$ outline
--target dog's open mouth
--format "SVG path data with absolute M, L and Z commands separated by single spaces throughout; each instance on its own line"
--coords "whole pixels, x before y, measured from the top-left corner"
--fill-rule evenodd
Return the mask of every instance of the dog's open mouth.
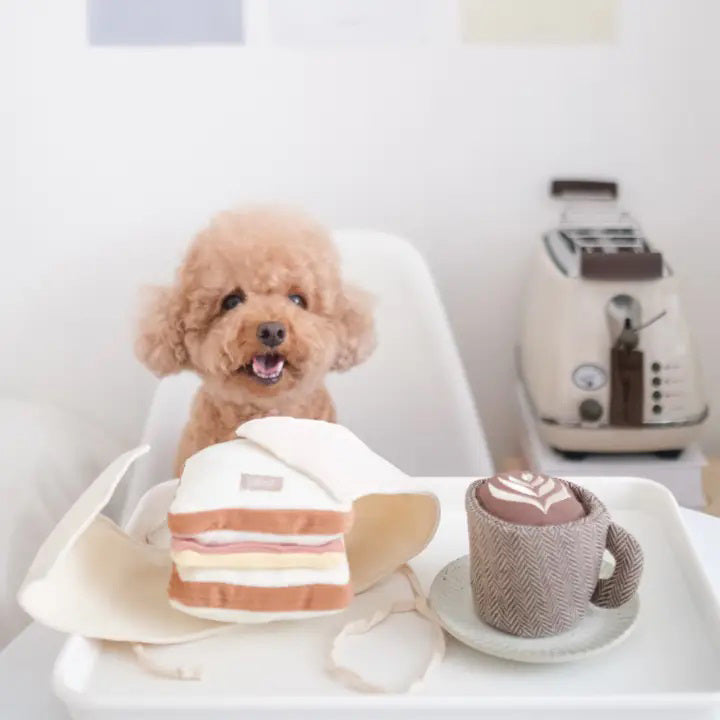
M 260 382 L 268 385 L 276 383 L 281 379 L 285 363 L 285 359 L 283 355 L 276 353 L 255 354 L 251 362 L 244 366 L 242 369 Z

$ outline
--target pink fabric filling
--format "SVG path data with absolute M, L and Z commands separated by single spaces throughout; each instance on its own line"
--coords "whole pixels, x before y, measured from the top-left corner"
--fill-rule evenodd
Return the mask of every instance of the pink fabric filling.
M 342 538 L 338 538 L 326 543 L 318 545 L 304 545 L 288 543 L 269 543 L 249 541 L 211 545 L 203 544 L 193 539 L 172 537 L 171 549 L 177 552 L 185 550 L 189 550 L 200 553 L 215 554 L 242 553 L 311 553 L 344 552 L 344 543 Z

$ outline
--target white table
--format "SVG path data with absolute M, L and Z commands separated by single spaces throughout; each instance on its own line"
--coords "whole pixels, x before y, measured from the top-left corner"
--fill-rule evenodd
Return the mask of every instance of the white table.
M 51 670 L 65 636 L 33 623 L 0 653 L 0 719 L 5 720 L 50 720 L 65 719 L 69 717 L 63 705 L 53 696 L 50 684 Z M 710 578 L 716 593 L 720 597 L 720 520 L 693 510 L 681 509 L 681 513 L 687 527 L 694 546 Z M 614 720 L 623 720 L 616 712 Z

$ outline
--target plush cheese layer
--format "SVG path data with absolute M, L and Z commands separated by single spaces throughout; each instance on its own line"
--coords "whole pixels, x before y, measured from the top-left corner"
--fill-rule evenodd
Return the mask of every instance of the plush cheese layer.
M 264 569 L 237 569 L 225 568 L 176 566 L 177 573 L 180 579 L 188 583 L 203 583 L 258 587 L 288 587 L 319 584 L 330 585 L 344 585 L 349 583 L 350 576 L 347 561 L 337 566 L 326 568 L 308 568 L 300 567 Z
M 346 561 L 345 552 L 305 553 L 232 553 L 208 555 L 186 550 L 171 553 L 171 557 L 176 566 L 187 567 L 193 567 L 247 569 L 310 568 L 327 568 L 339 566 Z
M 188 459 L 174 500 L 170 508 L 170 515 L 240 507 L 247 509 L 269 509 L 331 511 L 345 513 L 351 510 L 351 503 L 340 503 L 330 496 L 324 488 L 314 480 L 279 461 L 274 455 L 247 440 L 238 439 L 208 447 Z M 244 489 L 242 481 L 242 475 L 251 475 L 282 478 L 281 490 Z

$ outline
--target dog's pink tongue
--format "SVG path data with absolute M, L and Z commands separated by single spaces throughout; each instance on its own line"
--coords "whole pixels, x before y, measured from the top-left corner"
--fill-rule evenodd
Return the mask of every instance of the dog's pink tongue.
M 284 364 L 284 360 L 282 356 L 272 355 L 255 355 L 253 359 L 252 365 L 254 373 L 260 377 L 265 378 L 270 378 L 278 376 L 282 371 Z

